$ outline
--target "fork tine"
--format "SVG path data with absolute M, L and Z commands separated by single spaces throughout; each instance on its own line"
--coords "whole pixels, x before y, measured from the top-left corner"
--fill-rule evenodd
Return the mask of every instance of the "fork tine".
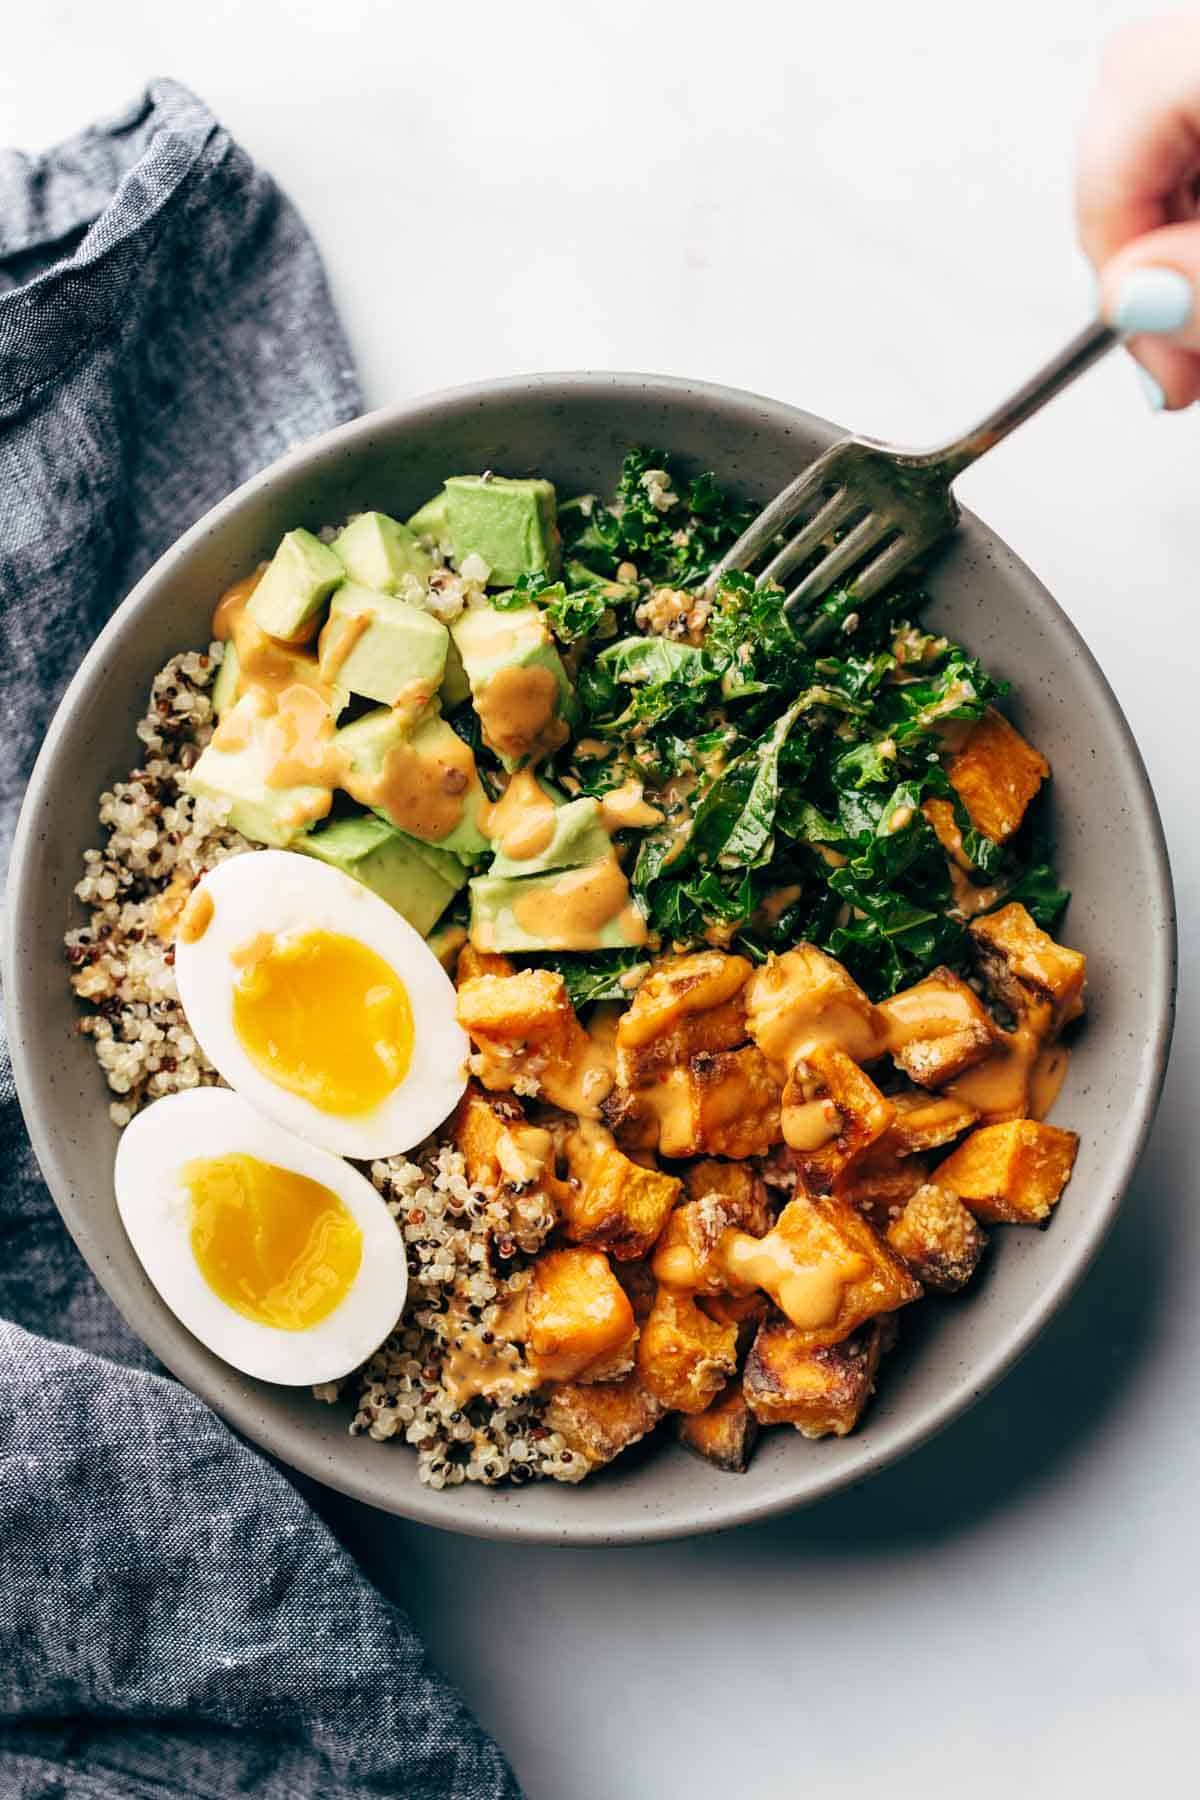
M 838 488 L 814 515 L 784 546 L 758 576 L 760 586 L 771 581 L 783 586 L 792 571 L 811 555 L 823 539 L 839 525 L 861 504 L 849 488 Z
M 854 598 L 864 603 L 870 600 L 889 584 L 918 553 L 920 546 L 912 542 L 907 535 L 903 533 L 882 550 L 880 554 L 866 566 L 851 584 L 851 592 Z
M 830 465 L 838 446 L 819 457 L 803 474 L 781 491 L 755 519 L 711 573 L 709 580 L 710 587 L 731 570 L 749 570 L 771 543 L 792 521 L 805 504 L 831 482 Z
M 786 610 L 792 611 L 829 590 L 843 573 L 877 545 L 885 532 L 890 528 L 888 520 L 877 513 L 871 513 L 854 527 L 790 593 L 785 603 Z

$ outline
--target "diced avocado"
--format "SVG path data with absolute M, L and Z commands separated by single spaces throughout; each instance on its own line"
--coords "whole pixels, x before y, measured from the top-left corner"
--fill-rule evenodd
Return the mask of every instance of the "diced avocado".
M 224 656 L 211 690 L 211 698 L 215 716 L 220 720 L 237 700 L 240 675 L 240 663 L 235 643 L 230 639 L 224 646 Z M 272 661 L 294 663 L 297 685 L 314 685 L 320 680 L 317 659 L 310 652 L 280 644 L 273 644 L 271 650 Z M 330 714 L 335 721 L 350 701 L 349 689 L 337 682 L 326 684 L 330 699 Z
M 353 518 L 330 546 L 341 562 L 349 580 L 381 592 L 398 592 L 403 576 L 410 575 L 424 581 L 433 566 L 433 559 L 421 545 L 412 529 L 379 512 L 366 512 Z
M 350 581 L 335 592 L 321 640 L 322 662 L 335 663 L 336 680 L 352 693 L 404 710 L 409 722 L 416 719 L 437 692 L 442 680 L 449 640 L 448 628 L 430 614 L 400 599 Z M 343 656 L 337 654 L 342 641 L 350 646 Z
M 512 587 L 522 574 L 554 574 L 560 559 L 554 484 L 540 478 L 508 478 L 500 476 L 453 476 L 445 484 L 448 535 L 452 556 L 458 565 L 470 554 L 480 556 L 490 569 L 489 586 Z
M 478 822 L 487 802 L 471 757 L 465 768 L 464 743 L 437 711 L 426 714 L 413 728 L 393 709 L 382 708 L 368 713 L 337 731 L 336 742 L 348 760 L 342 786 L 361 804 L 369 806 L 396 828 L 467 860 L 474 860 L 490 845 Z M 438 838 L 426 826 L 427 805 L 422 803 L 421 782 L 433 783 L 442 793 L 455 791 L 446 782 L 466 774 L 467 786 L 460 790 L 461 810 L 455 825 Z M 420 772 L 420 783 L 405 783 L 401 794 L 387 793 L 389 753 L 405 745 L 425 768 Z
M 417 537 L 431 541 L 441 547 L 449 549 L 447 496 L 444 487 L 407 520 L 407 528 Z
M 234 643 L 230 640 L 225 645 L 221 664 L 212 685 L 210 698 L 214 714 L 219 720 L 236 700 L 239 675 L 238 655 Z
M 491 952 L 522 952 L 598 950 L 637 947 L 646 941 L 646 923 L 631 901 L 594 930 L 581 926 L 572 906 L 571 887 L 575 879 L 584 880 L 585 869 L 542 873 L 518 878 L 487 875 L 474 878 L 469 883 L 471 908 L 470 939 L 475 948 Z M 536 928 L 531 927 L 528 914 L 534 909 L 543 915 Z M 551 903 L 543 908 L 538 903 L 545 898 Z M 525 922 L 517 914 L 525 912 Z
M 289 642 L 301 639 L 335 588 L 343 581 L 345 572 L 340 559 L 312 533 L 302 528 L 287 532 L 248 602 L 246 612 L 269 635 Z
M 255 843 L 283 849 L 330 811 L 331 793 L 328 788 L 308 784 L 289 787 L 272 787 L 267 780 L 269 765 L 261 720 L 248 713 L 245 726 L 236 743 L 223 748 L 210 741 L 182 783 L 192 795 L 231 803 L 226 819 L 230 827 Z
M 489 704 L 488 686 L 500 672 L 539 666 L 552 673 L 558 694 L 553 716 L 571 719 L 574 695 L 560 656 L 539 608 L 533 606 L 504 610 L 488 605 L 470 607 L 451 623 L 451 634 L 460 654 L 487 742 L 510 770 L 520 766 L 534 746 L 522 741 L 524 727 L 537 724 L 536 718 L 514 720 L 510 706 L 502 709 Z
M 488 872 L 492 876 L 528 876 L 538 873 L 577 867 L 600 860 L 609 854 L 610 840 L 602 823 L 598 801 L 588 796 L 581 796 L 556 809 L 553 836 L 544 849 L 535 855 L 525 858 L 512 858 L 497 850 Z
M 448 643 L 446 660 L 440 693 L 442 705 L 448 711 L 455 710 L 470 698 L 470 685 L 458 647 L 451 636 Z
M 296 841 L 295 848 L 334 866 L 371 889 L 396 910 L 422 935 L 428 934 L 457 891 L 466 883 L 466 872 L 456 857 L 406 836 L 373 813 L 340 819 L 317 831 L 308 833 Z

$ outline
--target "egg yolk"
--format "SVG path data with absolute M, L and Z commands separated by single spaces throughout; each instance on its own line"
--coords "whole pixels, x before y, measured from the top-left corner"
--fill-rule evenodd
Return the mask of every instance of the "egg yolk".
M 355 1115 L 373 1111 L 395 1088 L 408 1072 L 413 1046 L 413 1018 L 406 989 L 390 966 L 376 953 L 353 938 L 321 930 L 285 935 L 262 934 L 234 956 L 245 965 L 233 991 L 233 1023 L 241 1044 L 256 1067 L 273 1081 L 328 1114 Z
M 208 1285 L 228 1306 L 255 1322 L 288 1331 L 304 1331 L 328 1315 L 341 1302 L 359 1272 L 363 1239 L 358 1224 L 336 1193 L 308 1177 L 240 1152 L 219 1157 L 195 1159 L 180 1171 L 190 1196 L 190 1241 L 195 1260 Z

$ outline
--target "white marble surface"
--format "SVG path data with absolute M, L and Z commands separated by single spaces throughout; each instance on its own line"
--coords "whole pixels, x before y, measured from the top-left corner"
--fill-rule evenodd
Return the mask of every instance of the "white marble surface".
M 1013 0 L 991 8 L 928 0 L 829 7 L 704 3 L 419 7 L 396 0 L 214 0 L 188 7 L 147 0 L 8 8 L 0 66 L 0 135 L 34 147 L 125 101 L 149 74 L 171 73 L 197 88 L 298 199 L 324 249 L 373 404 L 476 376 L 583 365 L 692 374 L 775 393 L 875 433 L 929 440 L 990 401 L 1081 320 L 1089 289 L 1070 237 L 1069 162 L 1073 125 L 1105 28 L 1145 10 L 1107 0 Z M 1151 418 L 1129 368 L 1115 359 L 972 474 L 963 493 L 1035 566 L 1090 638 L 1131 719 L 1156 784 L 1174 857 L 1185 971 L 1173 1066 L 1155 1136 L 1122 1219 L 1083 1291 L 1008 1382 L 940 1440 L 865 1488 L 777 1524 L 677 1546 L 563 1553 L 473 1543 L 337 1506 L 337 1518 L 510 1752 L 533 1800 L 667 1800 L 722 1791 L 764 1800 L 891 1791 L 995 1797 L 1189 1790 L 1200 1652 L 1194 1584 L 1200 1343 L 1195 1115 L 1200 1039 L 1194 984 L 1200 846 L 1194 824 L 1200 417 Z

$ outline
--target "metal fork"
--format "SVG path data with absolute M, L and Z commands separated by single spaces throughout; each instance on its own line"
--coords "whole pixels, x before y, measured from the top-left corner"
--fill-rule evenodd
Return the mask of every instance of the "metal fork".
M 765 554 L 770 558 L 758 573 L 757 585 L 773 582 L 782 586 L 838 532 L 842 533 L 787 594 L 784 607 L 791 615 L 809 608 L 839 583 L 853 605 L 864 605 L 892 583 L 906 567 L 955 527 L 960 513 L 951 486 L 960 473 L 1070 384 L 1119 342 L 1122 334 L 1098 319 L 1077 335 L 1036 374 L 972 430 L 941 447 L 926 451 L 906 451 L 865 437 L 849 436 L 836 443 L 785 489 L 755 519 L 709 576 L 709 587 L 730 570 L 753 572 Z M 801 634 L 807 643 L 817 644 L 838 628 L 838 619 L 822 613 Z

